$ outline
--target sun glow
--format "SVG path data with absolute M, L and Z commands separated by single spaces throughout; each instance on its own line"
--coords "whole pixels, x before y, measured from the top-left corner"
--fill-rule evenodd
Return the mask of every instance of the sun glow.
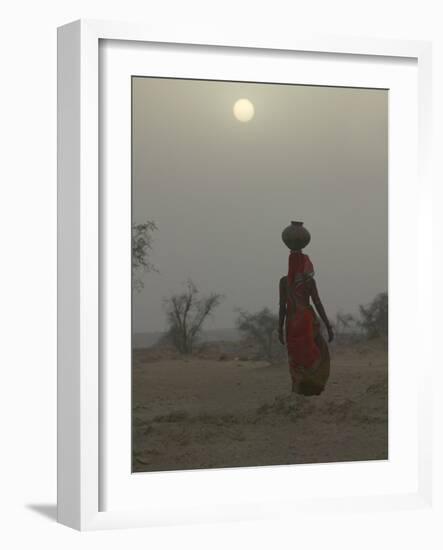
M 253 103 L 249 99 L 241 98 L 236 101 L 233 107 L 233 111 L 234 115 L 239 121 L 244 122 L 248 122 L 254 117 L 255 111 Z

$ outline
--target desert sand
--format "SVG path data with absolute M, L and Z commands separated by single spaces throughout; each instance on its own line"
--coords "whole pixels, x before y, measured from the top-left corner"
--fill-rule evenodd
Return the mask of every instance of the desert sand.
M 339 462 L 365 460 L 383 460 L 388 458 L 388 369 L 387 352 L 378 343 L 362 343 L 331 348 L 331 375 L 323 395 L 298 400 L 291 395 L 288 367 L 284 360 L 276 364 L 236 357 L 167 357 L 144 350 L 134 350 L 133 373 L 133 472 L 252 466 Z

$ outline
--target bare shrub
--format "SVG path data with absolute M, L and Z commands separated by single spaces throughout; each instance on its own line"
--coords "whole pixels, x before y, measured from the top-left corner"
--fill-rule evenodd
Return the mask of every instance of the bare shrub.
M 282 358 L 282 350 L 278 343 L 277 335 L 278 333 L 278 316 L 265 307 L 261 310 L 255 313 L 250 313 L 243 310 L 239 310 L 239 315 L 237 319 L 237 328 L 244 336 L 253 340 L 258 345 L 260 357 L 267 359 L 271 363 L 278 361 Z
M 194 346 L 198 339 L 205 321 L 214 311 L 217 306 L 221 303 L 223 296 L 217 293 L 212 293 L 207 296 L 199 297 L 199 292 L 192 280 L 188 280 L 184 292 L 170 296 L 164 300 L 164 306 L 166 310 L 168 327 L 166 335 L 166 340 L 170 342 L 181 354 L 188 354 L 192 353 Z

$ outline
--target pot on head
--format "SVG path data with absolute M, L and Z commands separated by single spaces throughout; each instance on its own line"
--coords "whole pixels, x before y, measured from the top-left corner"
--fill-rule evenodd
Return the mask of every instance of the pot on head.
M 303 226 L 303 222 L 297 221 L 291 221 L 291 224 L 284 229 L 282 233 L 282 239 L 286 246 L 291 250 L 295 251 L 300 250 L 308 245 L 311 239 L 309 231 Z

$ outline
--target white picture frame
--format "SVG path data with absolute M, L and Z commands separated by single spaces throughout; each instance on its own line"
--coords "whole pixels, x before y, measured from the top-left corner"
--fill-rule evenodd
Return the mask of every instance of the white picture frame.
M 427 267 L 432 264 L 432 246 L 418 236 L 431 232 L 432 183 L 429 173 L 431 48 L 429 43 L 417 42 L 305 36 L 270 38 L 234 37 L 224 33 L 217 37 L 179 35 L 134 24 L 94 21 L 78 21 L 59 28 L 58 36 L 58 218 L 59 222 L 58 261 L 58 519 L 62 523 L 80 530 L 255 518 L 283 517 L 287 514 L 354 510 L 431 509 L 433 489 L 432 462 L 432 401 L 429 393 L 432 379 L 432 349 L 425 350 L 424 366 L 419 372 L 413 369 L 414 346 L 408 356 L 399 349 L 389 349 L 398 363 L 405 362 L 415 378 L 407 383 L 403 392 L 410 400 L 409 420 L 417 429 L 409 457 L 383 465 L 371 465 L 371 472 L 346 464 L 305 468 L 302 475 L 307 479 L 321 479 L 329 488 L 327 492 L 313 489 L 312 482 L 306 484 L 301 496 L 293 496 L 284 489 L 288 481 L 301 488 L 300 468 L 284 467 L 155 474 L 148 478 L 117 479 L 121 471 L 115 461 L 107 464 L 106 455 L 119 449 L 115 441 L 109 446 L 105 420 L 109 412 L 104 404 L 113 392 L 122 391 L 120 403 L 124 415 L 128 401 L 124 394 L 128 378 L 103 386 L 104 339 L 103 334 L 110 281 L 102 285 L 108 260 L 104 244 L 109 226 L 100 221 L 105 208 L 111 215 L 120 197 L 104 199 L 103 178 L 100 172 L 104 130 L 99 124 L 103 107 L 99 92 L 102 64 L 114 63 L 111 78 L 132 72 L 128 56 L 145 63 L 143 55 L 131 52 L 138 44 L 155 45 L 156 53 L 149 56 L 148 62 L 166 67 L 162 76 L 174 75 L 174 55 L 193 44 L 193 52 L 204 52 L 206 70 L 215 50 L 226 52 L 233 59 L 255 54 L 287 56 L 301 51 L 313 58 L 327 55 L 344 61 L 340 85 L 355 85 L 356 74 L 350 75 L 351 66 L 362 63 L 361 82 L 365 82 L 365 70 L 372 75 L 367 83 L 386 80 L 397 64 L 407 60 L 414 65 L 415 76 L 399 76 L 398 85 L 408 87 L 404 95 L 416 111 L 419 123 L 410 120 L 412 134 L 405 140 L 390 136 L 390 153 L 394 159 L 405 155 L 404 165 L 394 163 L 395 176 L 405 178 L 404 206 L 390 218 L 396 223 L 389 228 L 399 241 L 408 216 L 414 209 L 414 191 L 420 208 L 410 223 L 422 245 L 413 252 L 417 264 L 411 301 L 417 313 L 428 316 L 432 296 Z M 113 431 L 127 438 L 128 423 L 116 417 Z M 105 40 L 117 45 L 115 56 L 101 54 L 100 49 Z M 368 480 L 379 479 L 374 490 L 359 488 L 359 480 L 367 475 Z M 395 437 L 401 427 L 400 417 L 394 415 L 389 437 Z M 400 264 L 404 248 L 391 248 L 394 266 Z M 231 489 L 241 485 L 251 496 L 242 500 Z M 169 60 L 162 56 L 162 45 L 175 45 Z M 104 498 L 103 486 L 115 482 L 111 492 L 113 499 Z M 383 75 L 375 60 L 385 60 L 391 67 Z M 202 65 L 189 66 L 193 74 L 202 75 Z M 211 73 L 215 79 L 222 69 L 211 63 Z M 175 500 L 160 498 L 166 492 L 177 492 Z M 394 342 L 400 342 L 402 332 L 394 330 Z M 398 480 L 383 490 L 384 479 Z M 400 269 L 393 269 L 391 276 L 399 280 Z M 398 298 L 397 319 L 403 316 Z M 141 503 L 147 487 L 149 492 L 145 505 Z M 244 70 L 240 64 L 237 79 L 241 79 Z M 406 412 L 407 402 L 403 400 L 401 405 Z

